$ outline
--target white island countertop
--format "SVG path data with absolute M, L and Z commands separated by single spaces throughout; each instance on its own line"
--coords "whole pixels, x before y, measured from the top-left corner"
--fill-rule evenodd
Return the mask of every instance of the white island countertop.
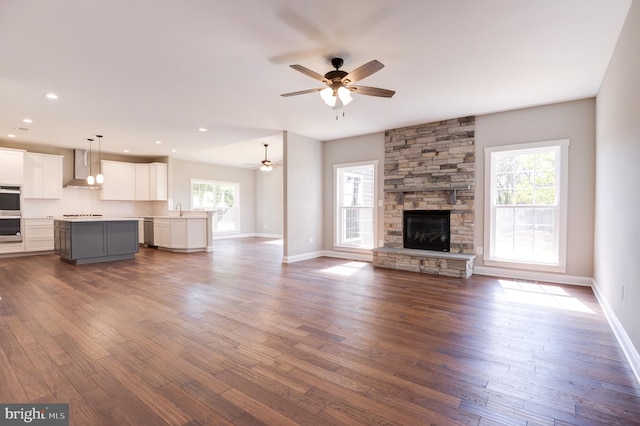
M 77 216 L 72 217 L 54 217 L 53 219 L 57 221 L 76 222 L 102 222 L 125 221 L 137 221 L 141 219 L 137 217 L 112 217 L 90 216 Z

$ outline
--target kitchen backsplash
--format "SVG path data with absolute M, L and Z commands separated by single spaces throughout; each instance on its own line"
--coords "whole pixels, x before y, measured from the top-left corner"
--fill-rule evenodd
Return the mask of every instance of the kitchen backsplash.
M 22 215 L 26 218 L 34 218 L 55 217 L 67 214 L 100 214 L 106 217 L 139 217 L 160 215 L 168 210 L 167 201 L 104 201 L 100 199 L 100 190 L 63 188 L 63 198 L 59 200 L 25 199 L 23 203 Z

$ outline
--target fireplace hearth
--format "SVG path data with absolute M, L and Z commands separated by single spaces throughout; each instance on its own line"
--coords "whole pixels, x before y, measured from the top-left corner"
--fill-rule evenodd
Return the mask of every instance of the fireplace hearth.
M 403 240 L 404 248 L 450 252 L 450 220 L 451 214 L 450 210 L 405 210 L 403 213 Z

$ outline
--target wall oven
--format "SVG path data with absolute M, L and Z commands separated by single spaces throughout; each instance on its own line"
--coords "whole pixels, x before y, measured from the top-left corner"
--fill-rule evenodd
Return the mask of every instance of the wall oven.
M 22 226 L 21 203 L 21 190 L 20 186 L 14 186 L 0 185 L 0 242 L 22 242 Z

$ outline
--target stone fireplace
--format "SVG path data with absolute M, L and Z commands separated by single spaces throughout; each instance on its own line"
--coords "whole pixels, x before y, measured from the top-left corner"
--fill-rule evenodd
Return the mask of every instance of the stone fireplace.
M 475 170 L 475 117 L 464 117 L 455 119 L 390 130 L 385 133 L 384 204 L 384 246 L 374 250 L 374 266 L 466 278 L 473 273 L 474 210 Z M 406 248 L 403 228 L 406 211 L 449 212 L 449 251 Z

